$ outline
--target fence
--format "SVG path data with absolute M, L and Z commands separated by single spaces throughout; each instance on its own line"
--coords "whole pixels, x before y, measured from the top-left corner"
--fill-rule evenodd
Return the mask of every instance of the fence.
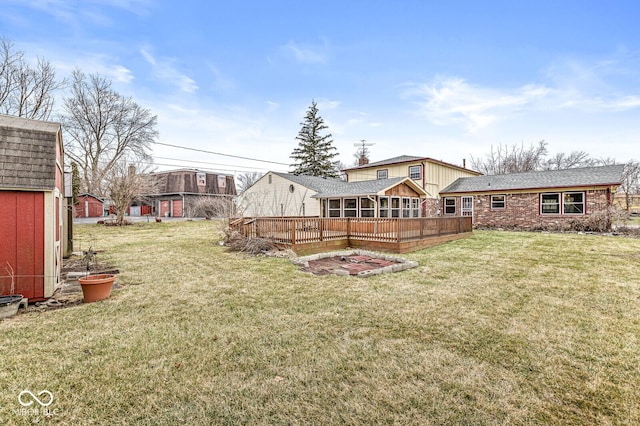
M 444 241 L 452 238 L 440 238 L 454 235 L 471 233 L 472 229 L 471 217 L 406 218 L 329 218 L 307 217 L 260 217 L 231 220 L 231 229 L 246 237 L 257 237 L 271 239 L 277 243 L 291 245 L 295 251 L 304 251 L 304 245 L 317 244 L 311 250 L 322 247 L 316 243 L 343 241 L 345 246 L 350 245 L 366 246 L 370 243 L 375 243 L 375 248 L 386 248 L 393 251 L 403 251 L 403 247 L 420 247 L 434 244 L 416 244 L 417 241 L 439 238 Z

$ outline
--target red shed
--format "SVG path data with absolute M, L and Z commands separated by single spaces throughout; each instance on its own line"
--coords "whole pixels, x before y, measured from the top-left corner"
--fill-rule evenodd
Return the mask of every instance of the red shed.
M 0 115 L 0 182 L 0 295 L 11 294 L 12 277 L 15 285 L 13 293 L 20 294 L 32 301 L 42 300 L 51 296 L 59 284 L 62 259 L 61 244 L 63 237 L 63 199 L 64 195 L 63 174 L 63 148 L 60 124 Z
M 78 203 L 74 205 L 74 217 L 79 218 L 100 217 L 104 216 L 104 199 L 95 195 L 87 193 L 83 193 L 78 195 Z

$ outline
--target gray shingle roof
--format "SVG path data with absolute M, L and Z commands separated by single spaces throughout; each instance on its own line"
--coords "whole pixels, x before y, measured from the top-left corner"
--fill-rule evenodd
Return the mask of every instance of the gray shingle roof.
M 406 177 L 399 177 L 387 179 L 362 181 L 356 182 L 346 182 L 338 179 L 317 177 L 313 176 L 286 174 L 288 173 L 271 172 L 274 174 L 311 189 L 317 192 L 313 197 L 317 198 L 336 197 L 355 196 L 374 195 L 407 179 Z
M 55 187 L 56 165 L 56 149 L 60 124 L 9 116 L 0 115 L 0 187 L 7 188 L 42 189 L 51 190 Z
M 620 185 L 625 165 L 609 165 L 611 166 L 589 167 L 560 170 L 540 171 L 514 174 L 494 175 L 488 175 L 460 178 L 441 191 L 441 193 L 456 193 L 479 192 L 525 189 L 535 189 L 611 185 Z

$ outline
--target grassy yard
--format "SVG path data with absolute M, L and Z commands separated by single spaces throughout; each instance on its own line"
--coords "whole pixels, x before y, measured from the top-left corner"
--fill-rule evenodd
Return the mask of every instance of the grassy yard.
M 86 424 L 187 425 L 212 424 L 640 424 L 640 240 L 606 236 L 476 231 L 472 237 L 407 255 L 421 266 L 405 272 L 366 278 L 309 275 L 297 270 L 288 260 L 231 254 L 217 244 L 220 234 L 214 221 L 136 224 L 122 229 L 89 225 L 76 227 L 76 236 L 85 249 L 91 239 L 104 253 L 101 257 L 120 269 L 121 288 L 107 301 L 40 313 L 33 312 L 0 322 L 0 424 L 30 424 L 36 421 L 74 425 Z M 39 419 L 18 404 L 17 395 L 26 388 L 34 393 L 47 389 L 54 395 L 49 419 Z

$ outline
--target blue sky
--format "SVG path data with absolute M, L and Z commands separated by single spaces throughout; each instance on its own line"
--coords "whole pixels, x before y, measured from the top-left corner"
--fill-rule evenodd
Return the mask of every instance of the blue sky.
M 594 157 L 614 157 L 620 162 L 640 158 L 640 33 L 638 26 L 640 1 L 389 1 L 367 0 L 303 2 L 299 1 L 37 0 L 0 0 L 0 36 L 11 40 L 32 59 L 41 56 L 52 62 L 60 76 L 68 76 L 76 66 L 86 73 L 101 73 L 113 80 L 116 89 L 158 115 L 160 142 L 289 164 L 299 126 L 312 99 L 316 100 L 344 164 L 352 165 L 357 142 L 365 138 L 369 142 L 372 162 L 402 154 L 425 156 L 457 164 L 487 154 L 493 145 L 547 141 L 550 153 L 584 150 Z M 176 166 L 197 166 L 223 171 L 288 170 L 287 166 L 193 152 L 156 145 L 153 149 L 162 170 Z

